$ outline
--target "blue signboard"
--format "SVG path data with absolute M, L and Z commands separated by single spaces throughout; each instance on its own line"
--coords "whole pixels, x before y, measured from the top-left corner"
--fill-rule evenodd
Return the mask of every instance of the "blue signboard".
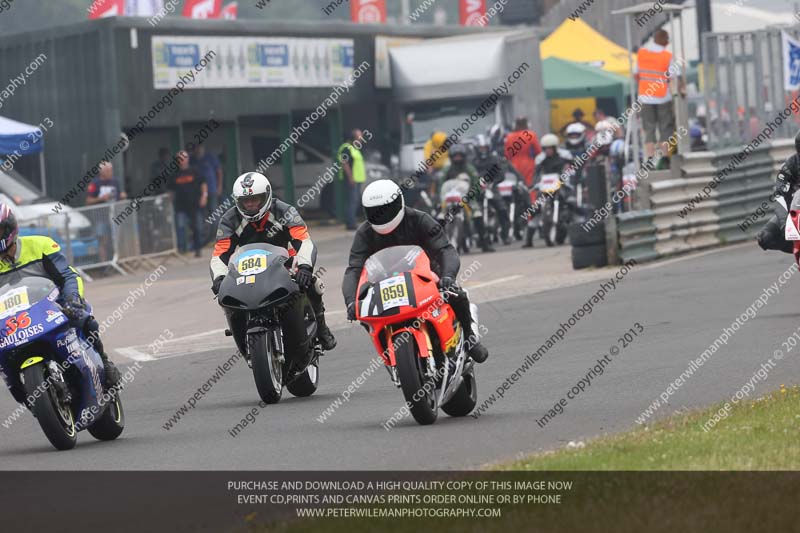
M 287 67 L 289 64 L 289 54 L 288 45 L 261 44 L 259 47 L 259 56 L 261 65 L 267 67 Z

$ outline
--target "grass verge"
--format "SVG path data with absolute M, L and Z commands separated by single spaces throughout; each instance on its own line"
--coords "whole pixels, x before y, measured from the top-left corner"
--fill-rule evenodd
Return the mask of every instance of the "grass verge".
M 728 410 L 721 404 L 713 408 L 673 416 L 630 432 L 594 439 L 582 448 L 567 448 L 534 456 L 498 467 L 502 470 L 585 471 L 596 470 L 800 470 L 800 388 L 795 386 L 790 388 L 785 387 L 762 398 L 733 405 Z M 712 427 L 707 431 L 702 427 L 710 421 Z M 720 421 L 714 425 L 714 416 Z
M 246 528 L 252 532 L 276 531 L 289 533 L 324 532 L 417 532 L 425 528 L 439 533 L 528 531 L 562 533 L 613 531 L 617 533 L 696 531 L 741 531 L 798 530 L 797 498 L 800 493 L 800 473 L 786 471 L 800 469 L 800 387 L 782 388 L 755 401 L 743 402 L 726 411 L 722 406 L 673 416 L 648 426 L 618 435 L 600 437 L 581 447 L 534 455 L 523 460 L 491 467 L 490 471 L 454 474 L 467 479 L 526 481 L 572 481 L 571 490 L 542 492 L 563 495 L 558 504 L 499 505 L 503 515 L 493 518 L 351 518 L 296 520 L 261 526 L 256 514 Z M 720 421 L 708 432 L 701 427 L 716 415 Z

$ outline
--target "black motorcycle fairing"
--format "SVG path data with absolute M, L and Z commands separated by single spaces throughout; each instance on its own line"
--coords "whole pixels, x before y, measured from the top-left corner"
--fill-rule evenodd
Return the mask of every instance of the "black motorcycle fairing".
M 242 247 L 230 258 L 228 266 L 229 270 L 220 288 L 218 299 L 221 306 L 233 309 L 251 311 L 257 311 L 264 308 L 281 304 L 293 294 L 301 291 L 292 278 L 285 264 L 291 259 L 286 249 L 268 244 L 262 243 L 254 243 Z M 241 274 L 239 266 L 242 259 L 254 252 L 265 252 L 267 263 L 262 272 L 255 274 Z

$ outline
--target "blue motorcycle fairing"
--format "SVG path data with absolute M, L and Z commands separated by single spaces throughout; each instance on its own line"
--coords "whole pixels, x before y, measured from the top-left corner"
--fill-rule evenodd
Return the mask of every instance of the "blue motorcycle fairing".
M 37 302 L 35 297 L 31 298 L 30 307 L 18 311 L 0 319 L 0 370 L 13 394 L 13 385 L 22 386 L 19 380 L 20 366 L 28 357 L 39 356 L 46 360 L 40 364 L 47 364 L 51 360 L 61 368 L 73 394 L 72 408 L 77 430 L 81 430 L 91 424 L 104 407 L 101 403 L 104 392 L 105 375 L 101 357 L 84 336 L 81 330 L 71 325 L 56 303 L 57 291 L 44 294 Z M 20 287 L 32 284 L 39 286 L 29 291 L 41 294 L 42 280 L 52 283 L 44 278 L 24 278 L 14 287 Z M 19 324 L 24 312 L 30 320 L 30 326 L 13 330 L 13 320 Z M 78 371 L 69 372 L 70 368 Z

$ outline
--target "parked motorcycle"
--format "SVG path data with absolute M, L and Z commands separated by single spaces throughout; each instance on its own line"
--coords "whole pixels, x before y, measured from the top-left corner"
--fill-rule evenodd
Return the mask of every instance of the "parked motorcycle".
M 384 249 L 371 256 L 366 262 L 360 278 L 357 294 L 356 317 L 366 327 L 395 385 L 401 389 L 414 419 L 422 426 L 436 422 L 439 408 L 453 417 L 467 416 L 474 408 L 477 401 L 477 388 L 472 361 L 467 358 L 466 337 L 453 310 L 437 287 L 438 277 L 431 269 L 429 258 L 419 246 L 397 246 Z M 472 310 L 477 319 L 477 310 Z
M 239 331 L 232 325 L 229 334 L 233 336 L 240 351 L 252 370 L 259 395 L 266 404 L 274 404 L 280 401 L 284 385 L 293 396 L 304 397 L 312 395 L 317 389 L 319 382 L 319 358 L 324 352 L 316 339 L 317 325 L 314 313 L 307 297 L 294 280 L 288 268 L 291 259 L 286 249 L 268 244 L 257 243 L 240 247 L 229 261 L 229 270 L 221 285 L 218 297 L 219 304 L 230 312 L 242 313 L 245 326 Z
M 441 186 L 440 195 L 441 199 L 439 212 L 437 218 L 444 228 L 449 242 L 461 253 L 469 253 L 472 243 L 469 215 L 469 206 L 464 200 L 470 192 L 470 184 L 469 177 L 465 174 L 461 174 L 455 179 L 445 181 Z
M 562 245 L 566 240 L 569 224 L 572 218 L 572 211 L 569 204 L 569 196 L 572 189 L 570 185 L 561 181 L 559 174 L 553 173 L 544 173 L 535 186 L 537 197 L 542 199 L 537 213 L 539 231 L 547 246 Z
M 530 193 L 523 179 L 515 172 L 507 170 L 504 175 L 504 180 L 497 184 L 497 192 L 506 204 L 510 219 L 512 223 L 511 230 L 513 238 L 517 240 L 522 240 L 527 221 L 524 216 L 529 210 L 531 206 L 531 202 Z
M 122 433 L 125 423 L 123 406 L 119 391 L 107 389 L 102 359 L 79 328 L 71 326 L 58 303 L 59 290 L 50 279 L 39 277 L 22 277 L 19 281 L 0 287 L 0 325 L 0 370 L 14 398 L 32 412 L 51 444 L 58 450 L 72 449 L 77 443 L 77 433 L 85 429 L 98 440 L 114 440 Z

